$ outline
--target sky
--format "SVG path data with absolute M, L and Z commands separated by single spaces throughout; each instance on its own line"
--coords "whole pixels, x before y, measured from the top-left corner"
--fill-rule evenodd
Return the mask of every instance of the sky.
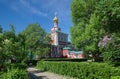
M 9 30 L 9 25 L 12 24 L 14 25 L 17 33 L 21 32 L 29 25 L 27 24 L 35 23 L 39 23 L 43 29 L 44 28 L 46 31 L 46 32 L 50 33 L 51 29 L 53 26 L 53 19 L 55 15 L 56 11 L 57 12 L 57 16 L 59 20 L 58 28 L 59 27 L 60 27 L 62 32 L 69 34 L 70 34 L 70 27 L 73 25 L 72 20 L 70 7 L 72 2 L 72 0 L 0 0 L 0 25 L 2 25 L 3 30 Z

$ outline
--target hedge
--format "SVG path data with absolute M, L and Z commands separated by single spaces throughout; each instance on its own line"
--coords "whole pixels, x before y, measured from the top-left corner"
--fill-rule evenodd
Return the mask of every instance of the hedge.
M 98 63 L 88 62 L 90 63 L 86 62 L 63 62 L 47 61 L 39 61 L 37 64 L 37 68 L 41 70 L 48 71 L 63 75 L 71 77 L 78 79 L 112 79 L 114 77 L 115 79 L 115 77 L 120 75 L 120 69 L 118 68 L 113 67 L 105 63 Z
M 69 58 L 47 58 L 49 59 L 45 58 L 47 59 L 43 59 L 41 60 L 48 61 L 65 61 L 78 62 L 87 61 L 87 59 L 85 58 L 78 59 L 76 58 L 73 59 Z

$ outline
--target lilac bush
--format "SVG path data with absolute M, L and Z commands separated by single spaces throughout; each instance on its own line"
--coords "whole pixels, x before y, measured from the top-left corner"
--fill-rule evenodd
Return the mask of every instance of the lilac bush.
M 117 63 L 119 59 L 120 61 L 120 34 L 112 34 L 112 36 L 107 36 L 109 35 L 104 36 L 104 37 L 98 44 L 99 49 L 102 54 L 103 58 L 104 61 L 107 62 L 113 63 L 117 61 Z
M 98 43 L 98 47 L 104 47 L 111 39 L 112 41 L 112 37 L 111 37 L 107 35 L 105 36 L 103 37 L 105 38 L 101 39 L 103 40 Z

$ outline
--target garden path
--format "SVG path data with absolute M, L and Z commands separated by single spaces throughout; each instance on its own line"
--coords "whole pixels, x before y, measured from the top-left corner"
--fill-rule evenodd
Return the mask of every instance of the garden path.
M 46 71 L 41 71 L 33 67 L 30 67 L 27 69 L 29 74 L 29 79 L 74 79 L 72 78 L 71 78 L 60 75 Z

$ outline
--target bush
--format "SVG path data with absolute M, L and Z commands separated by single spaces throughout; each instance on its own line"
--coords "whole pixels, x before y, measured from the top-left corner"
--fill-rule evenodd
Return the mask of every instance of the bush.
M 20 73 L 18 72 L 20 71 L 21 76 L 22 74 L 21 75 L 22 71 L 24 73 L 25 70 L 26 72 L 27 66 L 25 63 L 7 63 L 9 62 L 5 63 L 5 66 L 3 71 L 1 72 L 0 73 L 0 79 L 2 78 L 1 77 L 2 74 L 4 78 L 1 79 L 5 79 L 9 79 L 10 77 L 11 75 L 12 77 L 12 73 Z M 23 79 L 24 78 L 20 78 L 18 79 Z M 15 78 L 17 79 L 19 78 Z M 16 75 L 17 75 L 18 74 L 16 74 Z M 19 76 L 20 76 L 20 75 L 19 74 Z M 6 77 L 5 78 L 5 76 L 6 76 Z M 7 78 L 7 77 L 8 77 L 9 78 Z M 11 79 L 12 79 L 13 78 L 11 78 Z
M 105 46 L 101 46 L 100 49 L 101 53 L 102 51 L 103 60 L 108 63 L 113 64 L 117 66 L 119 66 L 120 58 L 120 34 L 116 34 L 115 33 L 111 34 L 111 37 L 109 39 L 111 38 L 111 40 L 106 43 Z M 115 63 L 114 64 L 114 62 L 115 62 Z
M 23 63 L 6 63 L 7 69 L 15 69 L 13 68 L 17 69 L 15 68 L 20 69 L 26 69 L 27 68 L 27 64 Z
M 87 59 L 85 58 L 78 59 L 76 58 L 73 59 L 69 58 L 50 58 L 46 59 L 42 59 L 45 61 L 65 61 L 78 62 L 87 61 Z
M 79 62 L 81 63 L 75 62 L 63 62 L 47 61 L 39 61 L 37 64 L 37 68 L 45 71 L 49 71 L 59 74 L 69 76 L 69 77 L 73 77 L 79 79 L 109 79 L 113 76 L 119 76 L 120 72 L 120 69 L 118 68 L 113 67 L 105 63 L 96 63 L 88 62 L 90 63 L 86 62 Z
M 9 70 L 5 73 L 2 75 L 2 79 L 28 79 L 28 75 L 27 71 L 19 69 L 11 69 Z

